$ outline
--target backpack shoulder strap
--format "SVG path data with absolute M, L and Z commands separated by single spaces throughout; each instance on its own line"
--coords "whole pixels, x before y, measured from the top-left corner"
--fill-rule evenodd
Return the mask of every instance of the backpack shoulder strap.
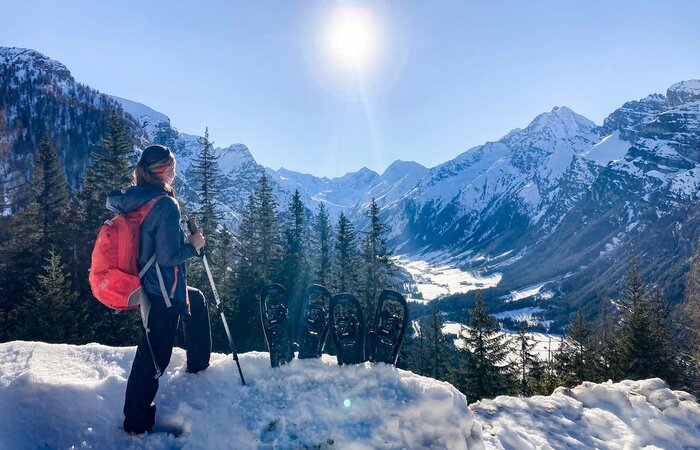
M 159 264 L 155 261 L 156 257 L 155 252 L 144 266 L 139 273 L 139 278 L 142 278 L 147 271 L 155 262 L 156 270 L 157 275 L 161 291 L 166 307 L 169 308 L 172 306 L 170 299 L 167 294 L 167 290 L 165 286 Z M 150 200 L 144 206 L 147 210 L 143 217 L 145 218 L 150 211 L 155 205 L 159 201 L 164 198 L 168 198 L 168 195 L 160 195 Z

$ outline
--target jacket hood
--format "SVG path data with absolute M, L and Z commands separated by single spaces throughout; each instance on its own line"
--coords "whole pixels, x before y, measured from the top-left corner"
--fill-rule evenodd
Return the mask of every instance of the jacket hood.
M 118 214 L 125 214 L 135 210 L 149 201 L 159 196 L 164 195 L 171 196 L 166 191 L 158 188 L 134 186 L 120 190 L 119 189 L 111 191 L 108 195 L 106 205 L 107 209 Z

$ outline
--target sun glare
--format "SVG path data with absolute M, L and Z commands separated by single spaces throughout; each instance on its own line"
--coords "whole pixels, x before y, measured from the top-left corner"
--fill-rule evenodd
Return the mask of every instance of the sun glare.
M 355 70 L 362 73 L 366 71 L 372 63 L 377 47 L 377 30 L 373 16 L 367 9 L 344 7 L 335 11 L 327 26 L 326 33 L 327 50 L 333 62 L 346 68 Z

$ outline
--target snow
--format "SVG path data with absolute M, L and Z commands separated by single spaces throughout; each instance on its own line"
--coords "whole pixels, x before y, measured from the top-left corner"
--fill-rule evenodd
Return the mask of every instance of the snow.
M 529 343 L 534 345 L 531 352 L 542 361 L 546 361 L 561 345 L 562 336 L 557 334 L 532 332 L 527 332 L 526 337 Z M 459 349 L 464 348 L 464 343 L 460 336 L 469 328 L 465 324 L 449 321 L 443 324 L 442 333 L 445 335 L 454 336 L 454 346 Z M 506 335 L 512 343 L 507 358 L 508 361 L 517 361 L 520 349 L 519 345 L 515 340 L 517 337 L 517 331 L 505 329 L 499 333 Z
M 155 110 L 147 106 L 137 102 L 112 95 L 109 96 L 119 103 L 120 103 L 125 112 L 129 113 L 133 117 L 143 123 L 144 118 L 150 118 L 154 124 L 164 122 L 169 123 L 170 119 L 166 115 Z
M 510 319 L 514 321 L 518 321 L 525 322 L 532 326 L 536 325 L 541 322 L 535 315 L 544 312 L 543 308 L 535 307 L 526 307 L 494 314 L 493 315 L 496 319 L 501 321 L 505 319 Z
M 521 300 L 527 298 L 537 295 L 546 284 L 551 281 L 540 283 L 527 286 L 517 290 L 512 291 L 509 295 L 506 296 L 506 301 L 510 302 L 515 301 Z
M 599 165 L 604 166 L 608 164 L 609 162 L 620 159 L 624 156 L 631 145 L 630 143 L 620 138 L 620 131 L 615 131 L 614 133 L 604 138 L 598 143 L 594 145 L 588 150 L 581 155 Z
M 410 259 L 401 256 L 397 262 L 410 273 L 414 280 L 417 290 L 422 294 L 423 300 L 429 301 L 443 296 L 464 293 L 474 290 L 488 288 L 497 286 L 501 279 L 501 274 L 483 275 L 477 272 L 464 271 L 447 263 L 437 264 L 422 260 Z
M 573 389 L 559 388 L 550 396 L 536 396 L 529 398 L 500 397 L 475 403 L 470 407 L 484 427 L 484 437 L 487 449 L 559 449 L 563 448 L 582 449 L 594 448 L 605 449 L 694 449 L 700 448 L 700 406 L 691 395 L 680 391 L 672 391 L 659 378 L 640 381 L 609 382 L 601 384 L 585 383 Z
M 688 80 L 673 84 L 667 91 L 667 95 L 669 98 L 669 102 L 670 106 L 677 106 L 684 103 L 688 103 L 700 99 L 700 79 L 695 79 L 693 80 Z
M 0 448 L 139 448 L 158 449 L 181 448 L 205 449 L 224 448 L 341 448 L 346 449 L 401 448 L 482 449 L 480 425 L 475 422 L 463 395 L 449 384 L 384 365 L 338 366 L 334 357 L 324 355 L 323 360 L 295 360 L 288 366 L 271 369 L 267 353 L 254 352 L 241 355 L 241 363 L 249 386 L 241 387 L 231 356 L 214 353 L 211 366 L 200 374 L 186 374 L 184 350 L 175 349 L 169 369 L 163 377 L 157 399 L 159 420 L 183 425 L 185 433 L 179 438 L 164 434 L 129 436 L 120 427 L 123 419 L 121 411 L 126 381 L 135 348 L 116 348 L 95 344 L 79 346 L 16 341 L 0 345 L 0 437 Z
M 121 406 L 134 347 L 117 348 L 94 344 L 79 346 L 16 341 L 0 345 L 0 448 L 49 448 L 192 449 L 230 448 L 245 449 L 331 448 L 354 449 L 400 448 L 467 449 L 557 449 L 561 448 L 640 449 L 688 449 L 700 447 L 700 406 L 690 394 L 671 390 L 659 379 L 598 384 L 586 383 L 572 389 L 558 388 L 552 396 L 500 397 L 467 405 L 465 397 L 449 384 L 384 365 L 337 366 L 334 358 L 326 355 L 320 360 L 295 360 L 289 365 L 271 370 L 266 353 L 252 352 L 240 356 L 249 386 L 241 387 L 230 355 L 213 354 L 211 367 L 199 374 L 186 374 L 184 350 L 176 349 L 157 396 L 159 421 L 180 424 L 186 431 L 178 438 L 165 434 L 132 436 L 121 431 Z

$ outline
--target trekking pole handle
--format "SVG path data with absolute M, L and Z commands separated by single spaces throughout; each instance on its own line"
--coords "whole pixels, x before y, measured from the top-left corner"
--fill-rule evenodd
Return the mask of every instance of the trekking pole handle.
M 198 230 L 196 221 L 196 217 L 190 217 L 187 222 L 187 226 L 189 231 L 191 234 L 195 234 Z

